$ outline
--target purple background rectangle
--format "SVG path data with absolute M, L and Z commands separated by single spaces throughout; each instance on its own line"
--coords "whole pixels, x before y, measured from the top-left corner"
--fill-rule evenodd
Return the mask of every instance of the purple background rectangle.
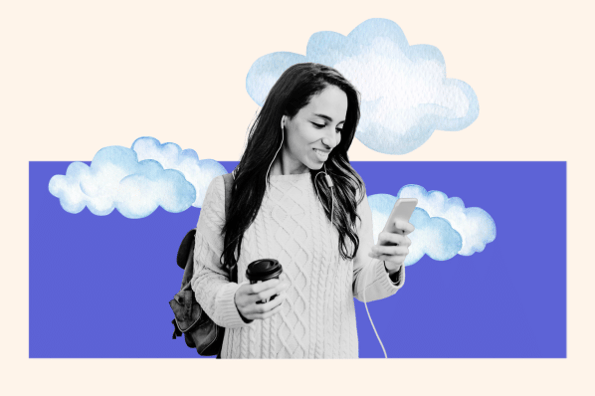
M 407 267 L 406 285 L 393 297 L 368 304 L 372 318 L 389 356 L 400 358 L 563 358 L 567 356 L 566 240 L 567 162 L 352 162 L 365 182 L 368 194 L 396 194 L 405 184 L 419 184 L 428 190 L 440 190 L 450 197 L 460 197 L 467 207 L 481 207 L 494 219 L 497 229 L 496 241 L 488 244 L 483 252 L 439 262 L 424 256 L 418 263 Z M 169 213 L 160 208 L 144 219 L 125 219 L 117 210 L 106 216 L 95 216 L 86 209 L 78 214 L 66 213 L 48 189 L 49 179 L 56 174 L 65 174 L 69 162 L 30 162 L 29 243 L 29 357 L 34 358 L 147 358 L 198 357 L 196 351 L 187 347 L 182 339 L 172 340 L 173 315 L 168 302 L 179 289 L 183 271 L 175 263 L 177 249 L 186 232 L 196 226 L 200 210 L 193 207 L 179 214 Z M 357 322 L 361 357 L 384 357 L 370 324 L 363 304 L 356 301 Z M 230 172 L 238 162 L 221 162 Z

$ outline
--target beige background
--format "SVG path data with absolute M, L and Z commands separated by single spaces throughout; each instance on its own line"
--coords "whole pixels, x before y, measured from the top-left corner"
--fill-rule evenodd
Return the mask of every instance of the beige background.
M 153 1 L 4 1 L 0 6 L 0 126 L 2 133 L 2 244 L 3 260 L 0 293 L 2 304 L 0 394 L 135 394 L 198 393 L 223 394 L 303 394 L 317 387 L 319 391 L 370 395 L 388 393 L 480 395 L 523 394 L 593 394 L 595 388 L 586 375 L 594 372 L 592 223 L 593 166 L 589 156 L 595 142 L 593 136 L 593 8 L 588 1 L 545 2 L 541 1 L 360 1 L 227 2 Z M 445 57 L 448 77 L 464 80 L 474 88 L 480 103 L 479 119 L 461 132 L 436 132 L 424 146 L 404 156 L 379 155 L 355 140 L 350 153 L 352 160 L 397 161 L 568 161 L 568 236 L 566 242 L 552 230 L 540 230 L 552 244 L 568 243 L 568 359 L 409 359 L 346 361 L 222 361 L 198 360 L 86 359 L 76 360 L 28 359 L 28 161 L 62 161 L 91 160 L 98 149 L 110 145 L 130 146 L 137 137 L 150 136 L 196 150 L 200 158 L 238 160 L 243 148 L 246 129 L 258 108 L 246 93 L 245 78 L 250 66 L 258 57 L 278 50 L 304 54 L 309 36 L 325 29 L 346 35 L 361 22 L 374 17 L 390 18 L 402 28 L 410 44 L 429 44 L 438 47 Z M 547 191 L 536 191 L 536 199 L 547 199 Z

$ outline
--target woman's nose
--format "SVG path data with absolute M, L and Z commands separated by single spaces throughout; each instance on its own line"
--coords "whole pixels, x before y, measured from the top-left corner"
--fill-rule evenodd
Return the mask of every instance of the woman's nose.
M 336 146 L 338 142 L 338 138 L 339 134 L 333 132 L 322 138 L 322 140 L 323 144 L 331 149 L 332 149 Z

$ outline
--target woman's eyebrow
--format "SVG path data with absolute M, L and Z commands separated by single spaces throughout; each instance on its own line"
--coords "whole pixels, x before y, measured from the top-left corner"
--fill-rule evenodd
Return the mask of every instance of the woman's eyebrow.
M 322 114 L 314 114 L 314 116 L 320 117 L 329 121 L 330 122 L 334 121 L 332 119 L 332 118 L 326 115 Z M 344 119 L 343 121 L 340 121 L 339 124 L 342 123 L 344 123 Z

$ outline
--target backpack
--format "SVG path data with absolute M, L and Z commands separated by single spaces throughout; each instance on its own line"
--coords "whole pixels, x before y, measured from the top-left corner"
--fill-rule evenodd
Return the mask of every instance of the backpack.
M 212 320 L 197 302 L 190 282 L 193 276 L 194 266 L 194 250 L 196 229 L 192 229 L 186 234 L 179 247 L 176 260 L 179 267 L 184 269 L 181 288 L 180 290 L 169 303 L 175 316 L 172 322 L 174 329 L 172 340 L 184 335 L 187 346 L 191 348 L 196 348 L 199 355 L 204 356 L 220 355 L 225 329 L 212 321 Z M 230 193 L 232 185 L 231 174 L 223 175 L 225 186 L 226 215 L 227 213 Z M 237 265 L 230 269 L 230 281 L 237 281 Z

